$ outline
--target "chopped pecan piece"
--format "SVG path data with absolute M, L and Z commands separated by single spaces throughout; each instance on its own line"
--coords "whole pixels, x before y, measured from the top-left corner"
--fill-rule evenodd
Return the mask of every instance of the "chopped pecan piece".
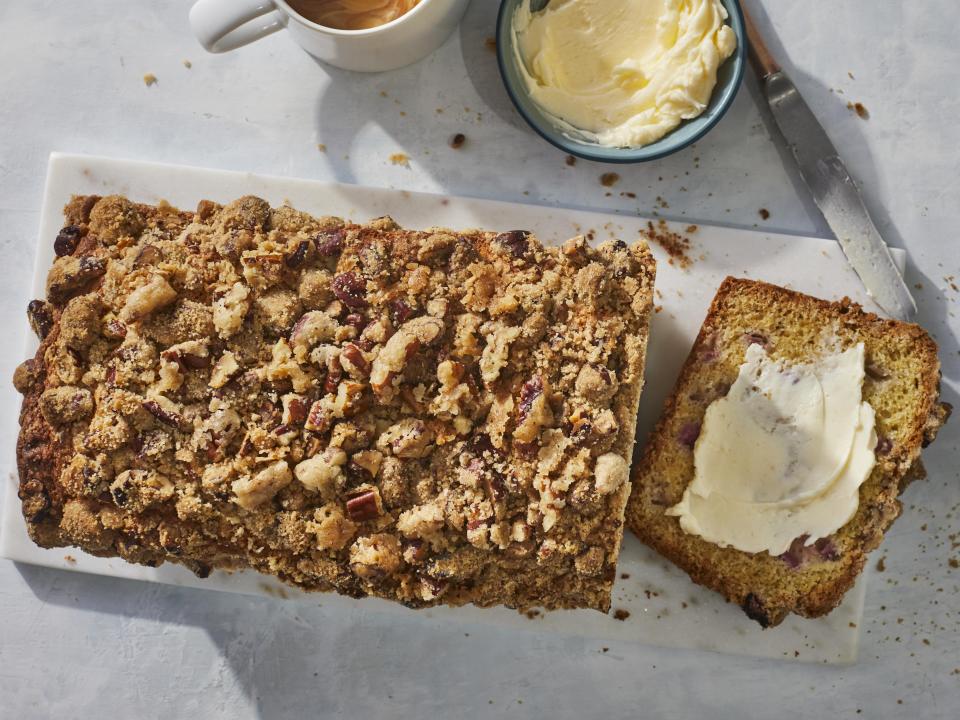
M 315 246 L 319 255 L 323 257 L 331 257 L 339 254 L 343 250 L 345 239 L 345 234 L 343 229 L 338 228 L 331 230 L 326 230 L 322 231 L 315 236 L 314 241 Z
M 311 244 L 307 241 L 300 241 L 294 251 L 287 255 L 285 259 L 285 263 L 289 268 L 294 269 L 301 267 L 305 261 Z
M 528 239 L 530 235 L 530 231 L 520 230 L 514 230 L 498 234 L 494 239 L 494 242 L 499 244 L 506 248 L 515 258 L 523 258 L 527 253 L 529 249 L 529 244 Z
M 27 310 L 28 320 L 31 328 L 38 338 L 42 340 L 46 338 L 53 326 L 53 306 L 45 301 L 36 299 L 31 301 L 28 305 Z
M 327 363 L 327 374 L 324 385 L 324 391 L 327 393 L 335 393 L 340 382 L 343 376 L 343 370 L 342 365 L 338 356 L 332 356 Z
M 61 229 L 54 241 L 54 250 L 57 257 L 72 255 L 79 243 L 82 234 L 80 226 L 70 225 Z
M 226 350 L 216 362 L 211 373 L 209 385 L 215 389 L 224 387 L 241 369 L 236 357 L 233 352 Z
M 409 358 L 421 347 L 431 343 L 443 334 L 444 325 L 441 320 L 428 316 L 424 316 L 409 320 L 400 327 L 395 334 L 391 336 L 373 362 L 370 375 L 371 385 L 375 393 L 382 396 L 385 401 L 393 397 L 393 391 L 390 385 L 392 378 L 403 370 Z
M 352 272 L 346 272 L 336 275 L 333 280 L 331 286 L 336 297 L 348 307 L 355 309 L 362 309 L 368 306 L 368 302 L 366 298 L 366 284 L 362 277 Z
M 355 522 L 363 522 L 377 518 L 381 513 L 379 502 L 379 494 L 374 490 L 368 490 L 347 500 L 346 505 L 346 511 L 349 518 Z
M 133 268 L 138 268 L 158 264 L 162 259 L 162 253 L 156 246 L 149 244 L 145 244 L 140 250 L 133 264 Z
M 184 422 L 183 416 L 173 411 L 163 408 L 160 403 L 154 400 L 150 400 L 142 402 L 142 407 L 159 421 L 164 424 L 174 428 L 180 428 Z
M 167 361 L 177 363 L 182 371 L 202 369 L 210 367 L 210 357 L 207 343 L 203 341 L 191 340 L 172 346 L 161 353 L 161 357 Z
M 284 395 L 282 400 L 283 408 L 282 421 L 284 425 L 290 426 L 303 424 L 306 420 L 309 414 L 310 406 L 306 397 L 301 395 L 291 393 Z
M 305 423 L 305 428 L 311 432 L 324 433 L 329 430 L 333 419 L 331 403 L 323 399 L 314 402 L 309 411 Z
M 102 275 L 106 272 L 106 264 L 104 260 L 91 256 L 86 256 L 78 258 L 72 256 L 62 258 L 55 263 L 48 276 L 47 287 L 47 293 L 50 300 L 55 303 L 61 303 L 67 300 L 71 295 Z
M 409 318 L 413 311 L 409 304 L 402 299 L 394 299 L 389 303 L 389 307 L 391 320 L 395 326 L 399 326 L 406 322 Z
M 126 337 L 127 331 L 126 325 L 118 320 L 111 320 L 104 325 L 102 333 L 106 338 L 113 340 L 121 340 Z
M 547 399 L 547 388 L 542 377 L 537 375 L 524 383 L 521 389 L 519 401 L 517 405 L 517 426 L 514 432 L 514 437 L 522 443 L 531 443 L 537 438 L 541 428 L 550 425 L 553 421 L 553 414 Z
M 353 377 L 357 379 L 364 379 L 370 375 L 370 364 L 367 360 L 358 346 L 352 343 L 345 343 L 341 349 L 340 362 L 343 368 Z

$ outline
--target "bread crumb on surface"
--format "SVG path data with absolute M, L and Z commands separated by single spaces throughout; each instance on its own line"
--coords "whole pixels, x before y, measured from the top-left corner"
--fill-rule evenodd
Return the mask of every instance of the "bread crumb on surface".
M 148 87 L 153 85 L 157 83 L 158 79 L 153 73 L 148 73 L 143 76 L 143 80 L 144 84 Z
M 568 154 L 565 159 L 565 161 L 566 165 L 571 166 L 575 166 L 577 162 L 577 158 L 575 156 L 571 155 Z
M 326 144 L 322 143 L 318 143 L 317 146 L 318 151 L 322 152 L 326 152 L 327 148 Z
M 66 555 L 65 554 L 64 559 L 68 564 L 72 565 L 76 565 L 77 562 L 75 557 L 71 555 Z
M 455 149 L 459 149 L 463 146 L 466 141 L 466 136 L 462 133 L 457 133 L 451 137 L 449 144 L 451 148 Z
M 619 174 L 614 172 L 609 172 L 601 175 L 600 178 L 600 183 L 605 187 L 611 187 L 617 183 L 620 179 Z
M 395 165 L 401 165 L 409 168 L 409 164 L 410 158 L 407 154 L 403 153 L 395 153 L 389 156 L 390 162 Z
M 694 262 L 687 253 L 691 245 L 689 238 L 672 231 L 664 220 L 659 220 L 656 227 L 652 221 L 647 223 L 647 228 L 644 234 L 648 240 L 654 242 L 664 249 L 670 257 L 668 263 L 686 269 Z
M 187 69 L 191 69 L 192 67 L 192 63 L 189 59 L 184 59 L 182 62 L 183 66 Z
M 759 208 L 758 213 L 763 220 L 767 220 L 770 218 L 771 214 L 768 209 L 764 208 Z
M 853 112 L 855 112 L 857 116 L 864 120 L 869 120 L 870 114 L 867 108 L 860 102 L 847 102 L 847 108 Z
M 616 609 L 613 614 L 614 619 L 621 621 L 624 621 L 630 617 L 630 612 L 624 609 Z
M 484 40 L 485 47 L 492 52 L 496 52 L 497 45 L 495 37 L 489 36 Z

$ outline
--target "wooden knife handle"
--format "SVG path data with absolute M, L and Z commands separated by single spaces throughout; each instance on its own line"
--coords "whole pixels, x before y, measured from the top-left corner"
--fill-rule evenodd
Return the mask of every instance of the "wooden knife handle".
M 770 52 L 763 40 L 753 20 L 746 7 L 742 7 L 749 47 L 748 54 L 750 62 L 761 81 L 773 73 L 779 72 L 781 68 Z

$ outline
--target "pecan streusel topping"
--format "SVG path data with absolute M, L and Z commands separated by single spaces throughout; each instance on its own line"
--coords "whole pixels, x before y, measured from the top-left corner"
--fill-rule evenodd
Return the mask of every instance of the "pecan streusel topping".
M 36 357 L 19 368 L 14 381 L 25 397 L 18 454 L 24 513 L 33 539 L 43 546 L 69 545 L 150 565 L 173 560 L 205 575 L 213 568 L 251 567 L 308 589 L 388 597 L 412 606 L 455 604 L 607 608 L 620 542 L 655 267 L 646 245 L 610 241 L 592 249 L 581 236 L 547 249 L 531 233 L 400 229 L 389 217 L 358 225 L 244 197 L 225 206 L 203 200 L 194 213 L 112 197 L 76 197 L 66 209 L 67 225 L 58 237 L 45 300 L 31 303 L 30 319 L 42 342 Z

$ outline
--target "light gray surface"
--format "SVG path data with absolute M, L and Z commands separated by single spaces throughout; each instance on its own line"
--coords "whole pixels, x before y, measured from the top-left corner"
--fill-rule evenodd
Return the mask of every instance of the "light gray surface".
M 442 717 L 783 717 L 954 717 L 960 701 L 958 571 L 947 562 L 960 557 L 960 483 L 957 456 L 960 423 L 952 425 L 926 455 L 930 479 L 907 490 L 905 513 L 879 552 L 887 566 L 869 585 L 861 660 L 854 668 L 825 668 L 652 648 L 624 642 L 600 644 L 577 639 L 464 627 L 461 633 L 419 619 L 403 625 L 372 615 L 353 625 L 336 624 L 330 612 L 314 606 L 91 577 L 0 563 L 0 717 L 345 717 L 380 718 L 432 713 Z M 655 207 L 658 194 L 669 203 L 668 216 L 814 234 L 826 232 L 770 138 L 749 83 L 726 118 L 704 142 L 666 161 L 630 169 L 580 163 L 570 169 L 560 154 L 536 138 L 511 110 L 483 39 L 492 33 L 494 1 L 474 0 L 458 35 L 426 62 L 388 75 L 357 76 L 321 68 L 281 35 L 226 57 L 205 56 L 187 36 L 185 1 L 109 0 L 74 3 L 13 0 L 0 4 L 0 128 L 0 255 L 8 274 L 0 292 L 5 327 L 13 328 L 0 358 L 0 374 L 9 378 L 22 345 L 19 317 L 26 299 L 47 153 L 56 149 L 508 199 L 626 210 Z M 952 0 L 903 3 L 886 0 L 768 2 L 779 55 L 859 181 L 882 234 L 912 255 L 907 281 L 919 284 L 920 318 L 942 345 L 945 396 L 956 404 L 960 369 L 956 293 L 943 278 L 960 274 L 956 236 L 960 190 L 956 180 L 960 73 L 954 36 L 960 11 Z M 16 430 L 11 412 L 0 414 L 7 462 Z M 609 198 L 596 179 L 610 169 L 623 176 Z M 863 101 L 872 116 L 864 122 L 845 108 L 846 100 Z M 411 156 L 411 169 L 390 164 L 388 156 L 401 150 Z M 460 152 L 445 145 L 455 131 L 469 138 Z M 5 406 L 18 402 L 10 386 L 3 386 Z M 160 81 L 148 89 L 141 79 L 149 71 Z M 766 224 L 756 214 L 761 207 L 772 213 Z M 620 190 L 637 192 L 637 200 L 619 197 Z

